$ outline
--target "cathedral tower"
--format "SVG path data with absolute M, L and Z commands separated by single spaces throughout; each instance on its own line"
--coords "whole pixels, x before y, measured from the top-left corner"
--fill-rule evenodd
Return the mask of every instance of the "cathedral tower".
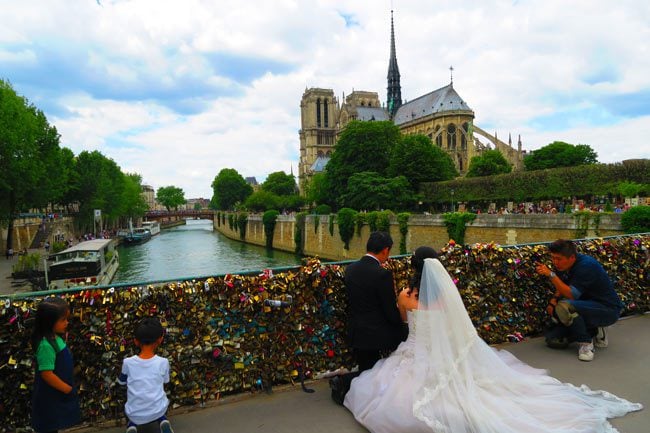
M 313 174 L 323 170 L 334 149 L 339 118 L 339 107 L 337 99 L 332 89 L 310 88 L 305 90 L 301 102 L 301 128 L 299 132 L 300 142 L 299 185 L 301 191 L 303 191 L 305 182 L 309 180 Z
M 396 55 L 393 16 L 393 12 L 391 9 L 391 41 L 389 65 L 387 79 L 387 108 L 390 116 L 392 119 L 397 110 L 402 104 L 401 94 L 400 75 Z

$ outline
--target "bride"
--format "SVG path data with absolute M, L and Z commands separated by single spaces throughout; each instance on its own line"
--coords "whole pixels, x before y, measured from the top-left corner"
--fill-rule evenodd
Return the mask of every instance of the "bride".
M 353 380 L 343 403 L 361 424 L 374 433 L 418 432 L 455 433 L 610 433 L 618 432 L 606 419 L 642 409 L 642 405 L 630 402 L 604 391 L 593 391 L 584 385 L 578 387 L 564 383 L 520 361 L 508 352 L 490 348 L 478 335 L 465 309 L 458 291 L 448 273 L 437 259 L 424 259 L 417 308 L 408 312 L 409 337 L 388 357 L 377 362 L 374 367 Z

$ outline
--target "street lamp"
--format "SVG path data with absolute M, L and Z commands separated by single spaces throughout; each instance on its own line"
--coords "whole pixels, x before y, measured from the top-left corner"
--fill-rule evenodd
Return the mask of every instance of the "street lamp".
M 452 212 L 455 212 L 454 199 L 454 189 L 451 189 L 451 204 Z

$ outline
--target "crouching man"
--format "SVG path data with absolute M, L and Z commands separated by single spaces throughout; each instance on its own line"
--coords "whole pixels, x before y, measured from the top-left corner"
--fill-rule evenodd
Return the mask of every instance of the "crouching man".
M 577 253 L 575 245 L 569 240 L 560 239 L 550 244 L 549 249 L 553 265 L 557 273 L 551 270 L 544 264 L 537 264 L 536 273 L 549 278 L 556 291 L 547 308 L 548 313 L 554 317 L 558 323 L 546 333 L 546 342 L 549 347 L 565 349 L 572 340 L 578 343 L 578 358 L 582 361 L 591 361 L 594 357 L 594 347 L 607 347 L 607 338 L 604 327 L 614 324 L 619 318 L 623 305 L 618 296 L 608 275 L 599 262 L 590 256 Z

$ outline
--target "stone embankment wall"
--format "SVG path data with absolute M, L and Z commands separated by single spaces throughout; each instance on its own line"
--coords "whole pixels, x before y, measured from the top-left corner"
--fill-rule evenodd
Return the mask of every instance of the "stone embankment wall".
M 588 216 L 580 214 L 520 214 L 498 215 L 482 214 L 466 226 L 465 243 L 469 244 L 493 242 L 502 245 L 549 242 L 559 238 L 569 239 L 619 235 L 623 233 L 620 223 L 620 214 L 607 214 L 595 213 Z M 350 242 L 349 250 L 345 249 L 338 230 L 338 225 L 334 221 L 333 236 L 330 232 L 329 215 L 318 216 L 310 215 L 306 217 L 303 237 L 304 241 L 304 254 L 334 260 L 354 259 L 365 253 L 366 242 L 370 232 L 367 224 L 362 227 L 360 235 L 355 234 Z M 406 241 L 407 251 L 412 251 L 419 246 L 426 245 L 440 249 L 448 243 L 449 237 L 442 215 L 412 215 L 409 220 Z M 249 215 L 244 240 L 236 227 L 231 229 L 226 218 L 225 224 L 214 223 L 215 229 L 230 238 L 264 246 L 266 242 L 261 215 Z M 273 248 L 286 251 L 295 251 L 294 233 L 296 224 L 294 216 L 279 215 L 277 220 L 273 240 Z M 398 255 L 401 236 L 397 222 L 393 220 L 389 229 L 395 243 L 393 253 Z
M 13 235 L 13 248 L 15 252 L 19 251 L 25 248 L 30 248 L 33 241 L 40 227 L 41 222 L 41 218 L 22 218 L 14 220 Z M 49 238 L 50 243 L 53 243 L 56 235 L 63 235 L 65 239 L 74 238 L 75 234 L 72 218 L 63 217 L 65 218 L 58 218 L 52 222 L 48 222 L 48 226 L 51 228 Z M 5 255 L 8 232 L 7 226 L 0 228 L 0 254 Z

